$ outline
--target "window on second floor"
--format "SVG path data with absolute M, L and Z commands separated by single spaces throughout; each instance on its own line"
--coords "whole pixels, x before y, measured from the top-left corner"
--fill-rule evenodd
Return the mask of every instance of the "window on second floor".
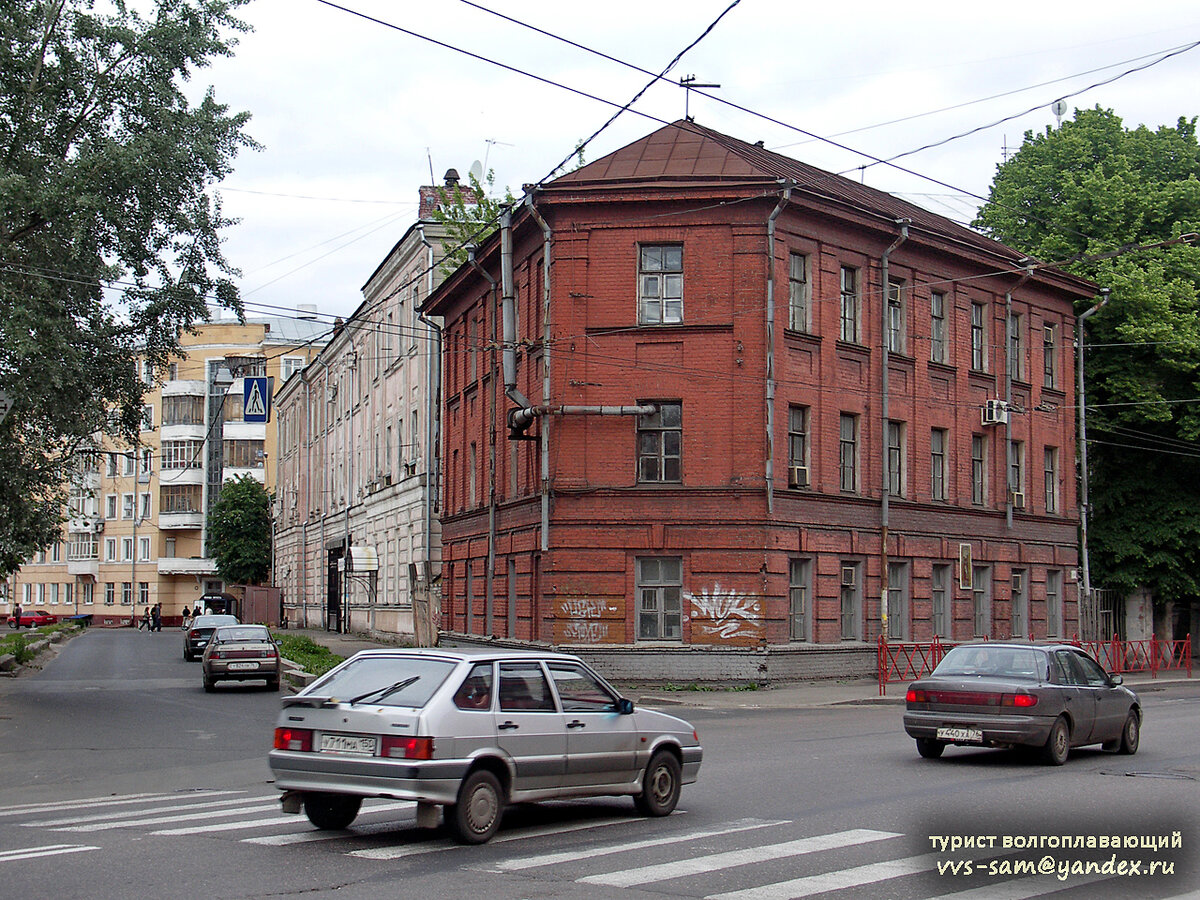
M 897 279 L 889 279 L 887 295 L 887 343 L 889 352 L 902 354 L 906 353 L 906 323 L 904 297 L 904 281 Z
M 947 362 L 946 353 L 946 297 L 945 293 L 934 291 L 931 295 L 931 341 L 930 358 L 932 362 L 943 363 Z
M 788 328 L 798 331 L 808 331 L 810 326 L 811 285 L 809 277 L 809 256 L 799 253 L 791 253 L 789 259 L 789 313 Z
M 788 424 L 788 487 L 806 487 L 809 483 L 809 408 L 802 406 L 790 406 Z
M 978 371 L 987 371 L 987 341 L 986 318 L 986 307 L 980 303 L 971 303 L 971 368 Z
M 1059 509 L 1058 488 L 1058 450 L 1054 447 L 1045 447 L 1043 464 L 1044 472 L 1044 497 L 1046 513 L 1057 513 Z
M 931 432 L 930 452 L 931 460 L 931 499 L 942 501 L 947 500 L 946 481 L 947 469 L 946 452 L 948 441 L 948 430 L 935 428 Z
M 638 452 L 638 482 L 681 482 L 681 461 L 682 437 L 681 403 L 655 403 L 656 412 L 638 417 L 637 428 Z
M 984 435 L 972 435 L 971 442 L 971 474 L 972 504 L 981 505 L 986 502 L 986 447 Z
M 839 458 L 839 472 L 840 490 L 853 493 L 857 488 L 858 416 L 844 413 L 840 417 Z
M 904 495 L 905 469 L 905 428 L 904 423 L 890 420 L 887 424 L 887 492 L 895 497 Z
M 1013 312 L 1008 319 L 1008 339 L 1007 370 L 1009 377 L 1015 380 L 1024 380 L 1025 373 L 1024 356 L 1023 317 L 1019 314 Z
M 840 279 L 840 340 L 855 343 L 859 343 L 859 302 L 858 269 L 842 265 Z
M 1044 325 L 1042 330 L 1043 368 L 1043 385 L 1047 388 L 1058 389 L 1060 386 L 1058 382 L 1058 352 L 1057 327 L 1053 325 Z
M 639 323 L 644 325 L 677 324 L 683 322 L 682 311 L 683 301 L 682 290 L 683 274 L 681 245 L 641 245 L 639 252 L 639 281 L 638 285 Z

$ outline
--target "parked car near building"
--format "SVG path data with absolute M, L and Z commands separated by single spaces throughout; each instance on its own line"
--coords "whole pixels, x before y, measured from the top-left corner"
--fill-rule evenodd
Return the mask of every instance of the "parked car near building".
M 10 615 L 7 620 L 8 627 L 14 629 L 23 627 L 31 628 L 58 623 L 58 616 L 39 611 L 23 611 L 18 619 L 14 616 Z
M 319 829 L 344 829 L 354 820 L 365 796 L 417 800 L 419 825 L 433 826 L 438 805 L 444 807 L 444 821 L 461 843 L 483 843 L 493 836 L 509 803 L 607 795 L 631 795 L 638 810 L 647 816 L 666 816 L 675 809 L 682 785 L 696 781 L 703 752 L 693 725 L 657 711 L 637 709 L 581 660 L 567 654 L 477 649 L 375 650 L 358 653 L 295 696 L 284 698 L 269 762 L 286 812 L 304 812 Z
M 907 692 L 904 726 L 923 758 L 938 758 L 947 745 L 974 747 L 1039 747 L 1046 762 L 1062 766 L 1072 748 L 1100 744 L 1106 749 L 1128 754 L 1137 753 L 1143 714 L 1137 694 L 1122 685 L 1121 675 L 1109 675 L 1096 661 L 1075 646 L 1016 643 L 977 642 L 952 648 L 928 677 L 912 683 Z
M 281 662 L 278 645 L 265 625 L 218 625 L 207 643 L 202 656 L 202 672 L 204 689 L 208 692 L 213 691 L 218 681 L 265 680 L 268 690 L 280 690 Z
M 184 632 L 184 645 L 183 656 L 186 661 L 192 661 L 201 656 L 212 635 L 213 631 L 219 626 L 240 624 L 238 618 L 232 615 L 198 615 L 193 620 L 190 627 Z

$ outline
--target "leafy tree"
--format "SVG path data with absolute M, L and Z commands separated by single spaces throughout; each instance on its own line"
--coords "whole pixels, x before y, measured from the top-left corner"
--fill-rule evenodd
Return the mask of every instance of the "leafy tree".
M 265 581 L 270 571 L 272 552 L 272 535 L 271 500 L 263 485 L 250 474 L 225 481 L 208 518 L 209 548 L 222 580 L 237 584 L 259 584 Z
M 137 354 L 161 369 L 177 347 L 178 333 L 206 315 L 209 300 L 241 311 L 231 267 L 221 254 L 219 233 L 229 224 L 210 188 L 227 174 L 238 150 L 257 145 L 242 132 L 249 114 L 232 114 L 208 92 L 195 104 L 183 93 L 183 83 L 214 57 L 229 55 L 245 25 L 232 14 L 248 0 L 157 0 L 147 18 L 116 0 L 101 14 L 90 0 L 0 0 L 0 389 L 15 401 L 0 430 L 0 578 L 59 535 L 65 480 L 74 457 L 101 430 L 135 445 L 144 385 L 135 368 Z
M 1158 601 L 1200 598 L 1200 445 L 1200 247 L 1186 241 L 1143 251 L 1131 246 L 1169 241 L 1200 230 L 1200 150 L 1195 119 L 1180 118 L 1174 127 L 1126 129 L 1114 112 L 1098 108 L 1079 111 L 1059 129 L 1027 134 L 1019 152 L 999 167 L 988 200 L 976 222 L 1004 242 L 1111 289 L 1111 303 L 1087 321 L 1086 363 L 1090 488 L 1093 502 L 1089 543 L 1096 584 L 1127 591 L 1142 586 L 1151 588 Z
M 503 199 L 495 199 L 490 195 L 494 189 L 494 170 L 489 170 L 486 175 L 486 187 L 473 172 L 468 174 L 469 186 L 464 188 L 457 184 L 450 188 L 438 187 L 439 204 L 433 211 L 434 218 L 446 227 L 447 240 L 444 245 L 447 251 L 441 262 L 443 273 L 448 275 L 468 260 L 467 246 L 479 244 L 499 227 L 499 218 L 504 207 L 516 204 L 516 199 L 506 187 Z

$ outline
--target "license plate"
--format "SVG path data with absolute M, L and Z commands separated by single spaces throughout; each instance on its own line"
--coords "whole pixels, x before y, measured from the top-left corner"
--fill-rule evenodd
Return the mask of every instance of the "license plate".
M 253 670 L 258 668 L 259 664 L 256 662 L 232 662 L 227 664 L 227 669 L 233 671 Z
M 373 736 L 360 735 L 332 734 L 325 733 L 321 735 L 320 750 L 324 752 L 334 752 L 370 756 L 376 755 L 377 739 Z
M 956 727 L 942 727 L 937 729 L 937 739 L 941 740 L 961 742 L 982 743 L 983 739 L 983 734 L 982 729 Z

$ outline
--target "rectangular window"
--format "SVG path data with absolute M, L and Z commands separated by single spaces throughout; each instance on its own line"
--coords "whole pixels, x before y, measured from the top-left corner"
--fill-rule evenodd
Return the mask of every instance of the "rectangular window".
M 639 416 L 637 426 L 638 454 L 638 482 L 681 482 L 681 452 L 682 440 L 681 403 L 655 403 L 656 413 Z
M 941 501 L 947 500 L 946 478 L 947 472 L 946 450 L 948 442 L 948 430 L 935 428 L 931 432 L 930 450 L 931 464 L 931 499 Z
M 112 520 L 117 518 L 117 495 L 113 494 L 108 494 L 106 497 L 106 518 Z
M 131 605 L 133 598 L 133 587 L 131 582 L 122 582 L 122 605 Z
M 862 640 L 862 595 L 859 563 L 854 561 L 841 561 L 840 566 L 840 631 L 842 640 Z
M 790 406 L 788 424 L 788 486 L 795 488 L 809 486 L 809 408 L 801 406 Z
M 50 583 L 48 586 L 48 603 L 51 605 L 58 605 L 59 599 L 59 583 Z
M 122 561 L 129 561 L 133 559 L 134 545 L 133 538 L 131 537 L 121 538 L 121 543 Z
M 122 470 L 124 476 L 131 476 L 135 474 L 135 459 L 133 453 L 122 453 L 121 455 L 123 463 Z
M 153 405 L 143 405 L 142 410 L 141 429 L 145 431 L 153 430 L 154 424 Z
M 1058 353 L 1057 326 L 1048 324 L 1043 326 L 1042 348 L 1043 352 L 1043 387 L 1054 389 L 1059 388 L 1057 373 L 1058 369 Z
M 888 562 L 887 618 L 887 631 L 889 639 L 908 640 L 910 631 L 909 624 L 908 601 L 909 567 L 907 562 Z
M 636 572 L 638 603 L 638 640 L 682 640 L 682 561 L 678 558 L 639 558 L 636 562 Z
M 477 381 L 479 369 L 479 358 L 482 351 L 480 336 L 480 319 L 472 317 L 468 323 L 468 354 L 470 370 L 470 382 Z
M 162 397 L 162 422 L 163 426 L 176 425 L 204 425 L 205 410 L 203 397 L 190 395 L 174 395 Z
M 296 356 L 284 356 L 281 361 L 281 371 L 282 381 L 286 382 L 289 377 L 296 372 L 302 370 L 305 365 L 304 357 Z M 390 334 L 391 328 L 389 327 L 384 333 L 384 342 L 385 349 L 390 346 Z
M 82 603 L 86 606 L 90 606 L 94 604 L 94 582 L 81 582 L 80 589 L 80 594 L 82 599 Z
M 202 489 L 200 485 L 163 485 L 160 490 L 160 513 L 184 513 L 200 511 Z
M 1010 458 L 1009 487 L 1012 502 L 1015 508 L 1023 509 L 1025 505 L 1025 442 L 1013 441 L 1010 444 Z
M 143 605 L 148 605 L 150 597 L 149 594 L 149 582 L 139 582 L 139 591 L 138 589 L 139 597 L 139 603 Z
M 1058 485 L 1058 450 L 1054 447 L 1044 447 L 1044 497 L 1046 513 L 1050 514 L 1059 512 Z
M 1047 570 L 1046 575 L 1046 609 L 1047 637 L 1060 636 L 1062 621 L 1061 595 L 1062 589 L 1062 572 L 1055 570 Z
M 946 323 L 945 312 L 946 294 L 935 291 L 931 295 L 931 343 L 930 358 L 932 362 L 946 363 Z
M 226 394 L 223 403 L 223 418 L 224 422 L 239 422 L 244 420 L 244 394 L 242 388 L 240 387 L 236 390 Z
M 858 344 L 859 338 L 859 311 L 858 270 L 852 267 L 842 266 L 840 272 L 840 336 L 841 340 Z
M 896 279 L 889 279 L 887 301 L 888 305 L 887 316 L 888 330 L 887 337 L 889 353 L 906 354 L 906 321 L 903 289 L 904 281 Z
M 107 454 L 107 460 L 106 471 L 108 478 L 116 477 L 118 473 L 117 454 L 111 452 Z
M 905 479 L 905 427 L 903 422 L 889 421 L 887 427 L 888 493 L 894 496 L 903 496 Z
M 642 245 L 639 254 L 639 323 L 650 325 L 682 323 L 682 317 L 682 245 Z
M 984 435 L 972 435 L 971 442 L 971 469 L 972 503 L 978 505 L 983 505 L 986 501 L 986 447 Z
M 174 381 L 178 380 L 178 363 L 168 363 L 168 381 Z
M 1011 576 L 1011 607 L 1012 637 L 1017 638 L 1028 638 L 1028 587 L 1026 570 L 1020 569 L 1013 569 Z
M 806 559 L 791 559 L 789 563 L 789 598 L 790 640 L 795 641 L 811 641 L 811 632 L 810 598 L 811 592 L 811 561 Z
M 139 560 L 144 561 L 151 559 L 151 539 L 148 537 L 139 537 L 138 541 L 139 545 Z
M 139 480 L 143 483 L 148 482 L 153 470 L 153 451 L 145 448 L 142 452 L 140 462 Z
M 857 488 L 857 464 L 858 416 L 842 413 L 840 418 L 839 461 L 840 489 L 846 492 L 854 492 Z
M 811 287 L 809 277 L 809 257 L 799 253 L 791 253 L 789 257 L 789 327 L 793 330 L 807 332 L 810 326 Z
M 150 493 L 141 493 L 139 496 L 139 511 L 138 516 L 140 520 L 144 521 L 149 519 L 151 515 L 151 505 L 152 499 Z
M 972 589 L 973 631 L 974 637 L 990 637 L 991 608 L 991 574 L 990 567 L 984 566 L 974 566 L 972 570 Z
M 104 601 L 105 605 L 114 605 L 115 601 L 115 583 L 107 582 L 105 584 Z
M 117 558 L 117 540 L 114 538 L 105 538 L 105 561 L 115 561 Z
M 933 634 L 939 637 L 948 638 L 952 637 L 951 630 L 952 621 L 951 610 L 951 588 L 952 566 L 948 564 L 935 564 L 932 569 L 931 590 L 931 613 Z
M 1013 312 L 1008 318 L 1008 329 L 1007 370 L 1009 377 L 1015 380 L 1023 380 L 1025 371 L 1024 360 L 1023 321 L 1022 316 Z
M 978 371 L 987 371 L 987 339 L 985 315 L 986 311 L 984 304 L 971 303 L 971 368 Z
M 134 518 L 135 504 L 134 494 L 130 493 L 122 494 L 122 519 L 130 519 Z
M 264 440 L 224 440 L 223 445 L 223 461 L 225 466 L 232 468 L 264 468 L 265 462 Z
M 202 458 L 203 442 L 196 440 L 187 440 L 183 441 L 162 441 L 161 452 L 162 457 L 161 466 L 164 470 L 173 469 L 202 468 Z
M 164 538 L 163 558 L 176 558 L 176 539 L 172 537 Z

